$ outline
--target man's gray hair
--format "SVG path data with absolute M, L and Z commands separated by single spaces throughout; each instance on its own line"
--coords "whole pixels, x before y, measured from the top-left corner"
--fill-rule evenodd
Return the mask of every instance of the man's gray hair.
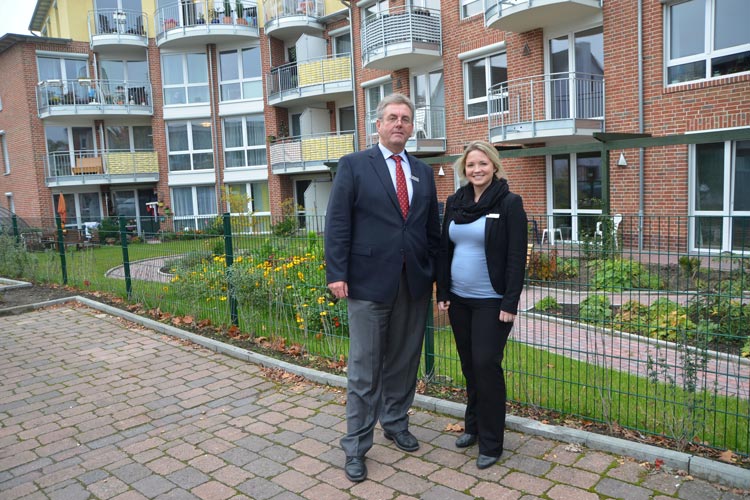
M 411 117 L 413 120 L 415 113 L 415 106 L 409 97 L 403 94 L 397 93 L 393 93 L 383 98 L 379 103 L 377 107 L 377 119 L 382 120 L 384 116 L 385 109 L 388 105 L 395 104 L 404 104 L 410 107 L 411 113 Z

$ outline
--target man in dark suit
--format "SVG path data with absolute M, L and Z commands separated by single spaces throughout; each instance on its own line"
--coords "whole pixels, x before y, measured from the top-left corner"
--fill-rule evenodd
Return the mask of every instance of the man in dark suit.
M 384 98 L 378 106 L 376 125 L 380 143 L 367 150 L 346 155 L 339 160 L 327 211 L 325 242 L 328 287 L 338 299 L 348 298 L 350 350 L 348 363 L 347 432 L 340 442 L 346 455 L 345 474 L 353 482 L 363 481 L 367 476 L 364 455 L 372 447 L 374 428 L 379 419 L 386 438 L 393 440 L 400 449 L 413 452 L 419 448 L 418 440 L 408 431 L 408 410 L 413 402 L 428 305 L 434 278 L 434 264 L 439 242 L 439 221 L 435 183 L 432 168 L 405 152 L 404 147 L 413 131 L 414 106 L 408 96 L 393 94 Z

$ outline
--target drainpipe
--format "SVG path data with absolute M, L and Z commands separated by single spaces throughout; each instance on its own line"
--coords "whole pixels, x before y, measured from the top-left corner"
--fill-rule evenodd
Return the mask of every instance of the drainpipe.
M 359 125 L 358 114 L 357 97 L 355 72 L 356 68 L 354 53 L 355 44 L 353 38 L 353 7 L 350 0 L 339 0 L 349 11 L 349 27 L 350 41 L 352 49 L 350 56 L 353 101 L 354 119 L 355 126 L 354 133 L 354 151 L 359 151 L 359 132 L 358 123 Z
M 638 0 L 637 19 L 638 83 L 638 134 L 644 134 L 644 108 L 643 101 L 644 97 L 643 80 L 643 23 L 642 0 Z M 639 251 L 643 251 L 643 236 L 645 196 L 644 189 L 644 149 L 642 146 L 639 150 L 639 198 L 638 221 L 638 247 Z
M 218 105 L 215 109 L 214 83 L 213 72 L 213 54 L 217 52 L 215 44 L 207 44 L 206 49 L 209 67 L 209 97 L 211 118 L 213 149 L 214 151 L 213 160 L 215 175 L 215 191 L 217 207 L 217 213 L 221 214 L 225 212 L 225 208 L 221 206 L 222 200 L 220 183 L 224 172 L 220 172 L 218 157 L 219 150 L 217 122 Z

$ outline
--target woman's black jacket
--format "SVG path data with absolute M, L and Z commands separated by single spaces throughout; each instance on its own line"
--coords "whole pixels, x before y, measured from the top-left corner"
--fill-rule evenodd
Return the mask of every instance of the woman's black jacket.
M 491 283 L 495 291 L 502 296 L 501 310 L 513 314 L 517 314 L 518 304 L 524 283 L 528 236 L 527 218 L 521 197 L 509 191 L 505 196 L 493 205 L 487 212 L 485 231 L 485 254 Z M 447 198 L 442 229 L 437 271 L 437 301 L 448 301 L 451 285 L 451 264 L 453 256 L 454 246 L 449 237 L 449 227 L 453 217 L 454 194 Z

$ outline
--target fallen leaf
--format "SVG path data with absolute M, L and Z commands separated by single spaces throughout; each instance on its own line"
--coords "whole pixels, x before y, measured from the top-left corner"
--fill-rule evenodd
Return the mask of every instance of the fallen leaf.
M 463 425 L 459 423 L 454 423 L 456 424 L 447 424 L 445 428 L 446 433 L 447 432 L 452 432 L 461 433 L 465 430 L 464 429 Z
M 732 451 L 728 449 L 721 453 L 720 453 L 718 458 L 722 461 L 728 463 L 735 463 L 737 459 L 736 458 L 736 457 Z

